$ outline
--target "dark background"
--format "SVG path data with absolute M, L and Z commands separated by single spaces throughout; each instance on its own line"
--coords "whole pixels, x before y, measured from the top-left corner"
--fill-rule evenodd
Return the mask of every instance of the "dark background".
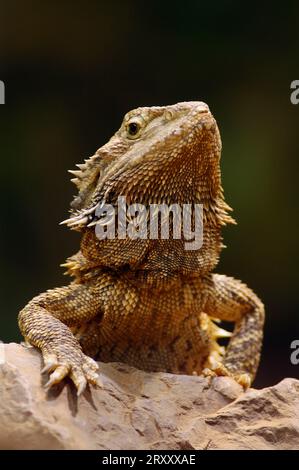
M 1 198 L 1 271 L 0 338 L 5 342 L 21 340 L 17 325 L 17 311 L 37 293 L 68 282 L 58 265 L 78 249 L 79 235 L 57 224 L 67 216 L 69 203 L 75 191 L 67 172 L 102 145 L 118 128 L 125 112 L 140 105 L 163 105 L 188 100 L 202 100 L 208 103 L 219 124 L 223 140 L 222 171 L 227 202 L 233 206 L 238 225 L 225 228 L 224 235 L 226 245 L 218 271 L 240 278 L 251 286 L 265 302 L 267 315 L 264 348 L 256 386 L 271 385 L 286 376 L 299 377 L 299 367 L 290 364 L 290 342 L 299 338 L 298 313 L 298 223 L 299 151 L 298 135 L 299 107 L 290 103 L 290 82 L 299 78 L 299 2 L 262 3 L 229 1 L 210 2 L 204 1 L 91 1 L 85 2 L 57 1 L 11 1 L 0 1 L 0 78 L 6 84 L 6 104 L 0 106 Z

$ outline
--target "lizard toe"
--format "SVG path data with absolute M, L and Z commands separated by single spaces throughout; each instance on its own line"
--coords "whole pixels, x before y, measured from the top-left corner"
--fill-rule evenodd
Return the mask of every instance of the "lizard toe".
M 45 353 L 43 354 L 44 366 L 41 371 L 42 374 L 48 372 L 50 372 L 54 370 L 58 367 L 58 359 L 56 355 L 56 354 L 51 353 L 49 354 Z
M 63 365 L 59 365 L 51 374 L 49 380 L 45 385 L 45 388 L 48 389 L 52 387 L 54 385 L 59 383 L 60 382 L 68 375 L 70 368 L 68 365 L 64 364 Z
M 81 367 L 72 367 L 72 368 L 70 372 L 70 377 L 74 384 L 77 390 L 77 396 L 79 396 L 83 393 L 85 389 L 87 384 L 87 380 L 84 373 L 83 372 Z
M 86 363 L 82 365 L 82 368 L 84 372 L 85 376 L 89 383 L 90 383 L 99 387 L 102 387 L 103 385 L 101 380 L 98 374 L 94 369 L 90 368 L 89 364 L 86 364 Z
M 238 383 L 246 390 L 247 389 L 251 386 L 252 380 L 251 376 L 247 373 L 242 373 L 244 374 L 234 375 L 233 376 L 233 377 L 236 381 Z

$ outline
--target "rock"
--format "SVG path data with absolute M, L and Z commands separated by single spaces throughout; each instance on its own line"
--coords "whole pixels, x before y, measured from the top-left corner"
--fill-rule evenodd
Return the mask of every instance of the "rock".
M 71 383 L 67 381 L 48 393 L 41 387 L 46 380 L 40 373 L 42 362 L 40 352 L 13 343 L 4 346 L 5 359 L 0 367 L 0 449 L 7 449 L 174 449 L 299 449 L 299 381 L 287 378 L 275 386 L 259 390 L 251 389 L 244 393 L 241 387 L 230 378 L 216 378 L 210 383 L 208 378 L 160 373 L 147 373 L 122 364 L 101 364 L 103 389 L 87 389 L 78 399 Z

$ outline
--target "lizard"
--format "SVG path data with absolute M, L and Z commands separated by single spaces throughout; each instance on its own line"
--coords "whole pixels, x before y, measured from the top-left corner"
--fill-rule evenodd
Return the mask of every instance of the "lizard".
M 80 250 L 63 264 L 72 278 L 69 285 L 49 290 L 33 298 L 20 312 L 18 318 L 20 330 L 27 344 L 40 348 L 44 363 L 43 373 L 49 373 L 49 380 L 44 386 L 48 389 L 69 376 L 80 395 L 88 384 L 101 386 L 98 362 L 123 362 L 145 371 L 203 375 L 209 377 L 230 376 L 246 388 L 250 386 L 257 372 L 261 352 L 265 312 L 263 303 L 249 287 L 235 278 L 214 272 L 223 246 L 222 227 L 235 222 L 230 214 L 231 208 L 225 201 L 221 180 L 220 160 L 222 143 L 217 123 L 207 104 L 199 100 L 166 106 L 140 107 L 125 114 L 120 128 L 109 141 L 71 172 L 78 191 L 71 204 L 70 217 L 62 223 L 81 233 Z M 116 237 L 112 239 L 98 237 L 95 228 L 101 222 L 96 209 L 104 202 L 115 206 L 119 196 L 125 196 L 127 204 L 141 203 L 147 207 L 151 204 L 202 204 L 203 240 L 199 250 L 186 250 L 182 239 Z M 218 325 L 220 320 L 234 323 L 233 333 L 227 332 Z M 219 337 L 229 337 L 228 344 L 220 347 Z

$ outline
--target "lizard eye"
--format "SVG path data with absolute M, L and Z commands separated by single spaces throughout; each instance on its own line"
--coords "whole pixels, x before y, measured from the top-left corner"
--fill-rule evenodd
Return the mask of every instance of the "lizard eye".
M 132 139 L 137 139 L 145 125 L 145 123 L 143 119 L 139 116 L 136 116 L 130 120 L 126 123 L 125 129 L 126 129 L 127 138 Z
M 137 135 L 140 129 L 140 124 L 136 122 L 132 122 L 128 124 L 127 129 L 129 135 L 131 136 L 135 136 Z

